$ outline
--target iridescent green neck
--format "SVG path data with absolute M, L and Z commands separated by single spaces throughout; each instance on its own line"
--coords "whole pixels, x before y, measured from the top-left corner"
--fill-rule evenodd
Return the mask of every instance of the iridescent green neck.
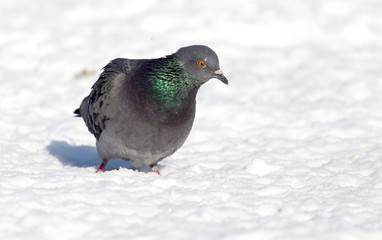
M 190 101 L 195 101 L 189 98 L 195 98 L 196 92 L 199 87 L 196 77 L 190 74 L 184 70 L 184 63 L 175 57 L 170 56 L 166 58 L 157 59 L 154 61 L 150 62 L 146 69 L 147 90 L 149 91 L 151 100 L 157 103 L 161 111 L 176 111 L 182 108 Z

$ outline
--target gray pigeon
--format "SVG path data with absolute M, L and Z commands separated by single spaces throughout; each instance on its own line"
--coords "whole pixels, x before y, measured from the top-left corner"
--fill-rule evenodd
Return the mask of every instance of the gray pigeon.
M 191 130 L 195 115 L 195 100 L 197 92 L 200 86 L 212 78 L 216 78 L 228 85 L 228 81 L 219 68 L 219 61 L 215 52 L 207 46 L 195 45 L 181 48 L 175 53 L 162 58 L 154 59 L 128 59 L 118 58 L 113 60 L 105 66 L 100 76 L 93 86 L 89 96 L 84 98 L 79 108 L 73 112 L 83 118 L 89 130 L 95 137 L 98 154 L 104 160 L 96 172 L 103 172 L 109 159 L 118 158 L 126 160 L 132 160 L 136 168 L 146 164 L 155 172 L 159 174 L 157 163 L 166 157 L 172 154 L 183 145 Z

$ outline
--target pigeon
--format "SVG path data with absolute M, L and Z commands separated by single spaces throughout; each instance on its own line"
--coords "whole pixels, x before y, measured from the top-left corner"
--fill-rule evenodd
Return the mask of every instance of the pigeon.
M 104 172 L 108 160 L 118 158 L 133 162 L 134 166 L 138 168 L 144 165 L 149 166 L 153 172 L 160 173 L 157 167 L 157 163 L 175 152 L 183 145 L 191 130 L 195 115 L 195 99 L 199 88 L 211 78 L 215 78 L 228 85 L 228 81 L 220 69 L 218 57 L 214 51 L 205 45 L 193 45 L 181 48 L 176 52 L 161 58 L 151 59 L 133 59 L 117 58 L 109 62 L 104 68 L 98 79 L 93 86 L 89 96 L 84 98 L 79 108 L 74 111 L 77 117 L 82 117 L 89 131 L 95 136 L 97 152 L 103 161 L 96 172 Z

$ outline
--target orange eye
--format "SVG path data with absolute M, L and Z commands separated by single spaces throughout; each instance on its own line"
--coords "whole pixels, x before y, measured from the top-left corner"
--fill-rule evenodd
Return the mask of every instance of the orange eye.
M 198 60 L 198 65 L 203 68 L 207 67 L 206 66 L 204 61 L 200 60 L 199 62 Z

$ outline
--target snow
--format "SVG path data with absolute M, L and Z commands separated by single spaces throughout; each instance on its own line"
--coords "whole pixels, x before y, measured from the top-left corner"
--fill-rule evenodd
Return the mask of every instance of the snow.
M 375 0 L 329 0 L 285 1 L 263 0 L 213 1 L 83 1 L 1 0 L 0 5 L 0 73 L 1 115 L 0 158 L 0 239 L 382 239 L 382 24 L 382 2 Z M 190 44 L 206 44 L 216 51 L 220 59 L 222 69 L 230 82 L 228 87 L 216 80 L 211 80 L 200 89 L 197 99 L 197 114 L 192 132 L 183 147 L 173 155 L 159 163 L 161 176 L 151 173 L 148 168 L 135 169 L 130 162 L 111 160 L 104 174 L 94 174 L 101 161 L 95 149 L 95 141 L 81 119 L 74 118 L 72 112 L 89 92 L 101 69 L 109 60 L 119 57 L 136 58 L 162 57 Z

